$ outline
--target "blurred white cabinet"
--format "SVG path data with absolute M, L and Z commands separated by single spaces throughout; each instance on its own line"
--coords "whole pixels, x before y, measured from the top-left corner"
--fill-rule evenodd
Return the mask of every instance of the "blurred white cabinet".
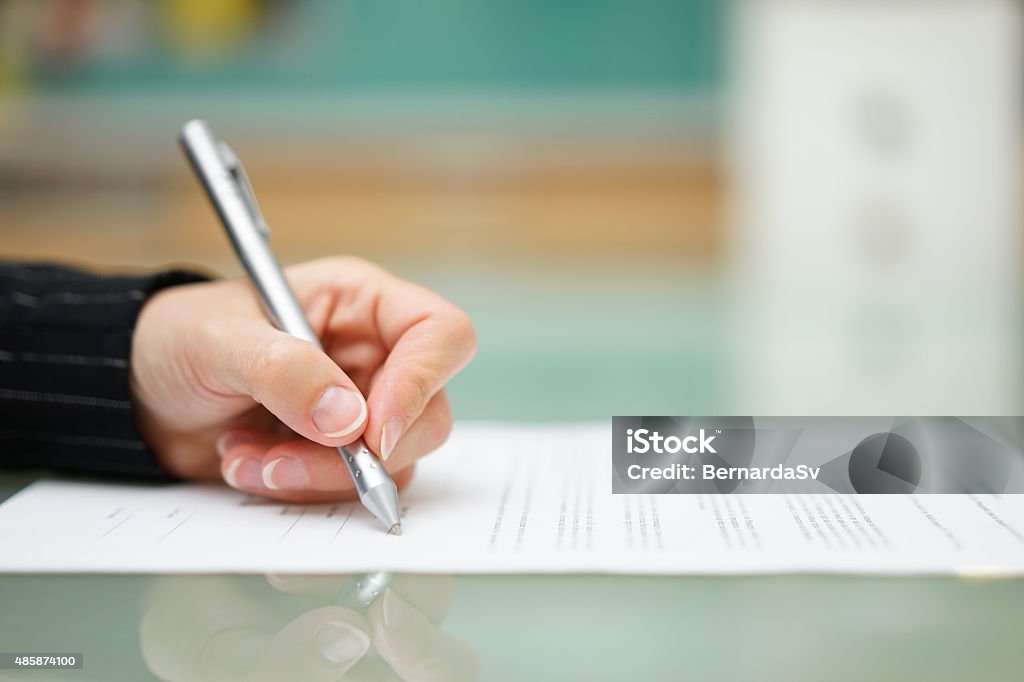
M 1021 112 L 1020 11 L 1012 0 L 753 0 L 735 3 L 731 37 L 730 155 L 732 188 L 732 240 L 737 290 L 738 377 L 744 407 L 754 412 L 973 413 L 1020 411 L 1020 340 L 1018 316 L 1022 257 L 1020 210 Z

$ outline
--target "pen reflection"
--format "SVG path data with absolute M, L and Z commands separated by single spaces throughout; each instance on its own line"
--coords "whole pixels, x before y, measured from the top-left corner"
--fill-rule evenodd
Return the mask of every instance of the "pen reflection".
M 452 601 L 454 582 L 450 576 L 376 575 L 369 576 L 303 575 L 234 576 L 171 576 L 156 578 L 144 599 L 139 622 L 139 639 L 143 661 L 154 676 L 167 681 L 224 680 L 271 681 L 284 680 L 425 681 L 458 681 L 479 679 L 478 655 L 465 643 L 440 628 Z M 352 598 L 360 584 L 366 597 L 379 590 L 376 598 Z

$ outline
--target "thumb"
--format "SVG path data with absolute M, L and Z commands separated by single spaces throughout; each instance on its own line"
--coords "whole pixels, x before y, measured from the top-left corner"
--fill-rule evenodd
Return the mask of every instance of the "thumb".
M 247 395 L 265 407 L 292 430 L 307 438 L 327 446 L 345 445 L 362 435 L 367 419 L 367 403 L 356 385 L 334 361 L 312 343 L 291 336 L 270 326 L 259 325 L 241 331 L 235 326 L 229 339 L 212 354 L 216 365 L 213 371 L 219 375 L 220 382 L 236 393 Z

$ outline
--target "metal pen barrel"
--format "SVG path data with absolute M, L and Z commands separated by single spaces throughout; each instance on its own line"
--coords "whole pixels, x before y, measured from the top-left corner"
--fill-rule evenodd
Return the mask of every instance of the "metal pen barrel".
M 266 312 L 273 324 L 286 333 L 322 348 L 268 243 L 269 229 L 261 214 L 241 164 L 230 149 L 216 138 L 206 123 L 199 119 L 185 123 L 180 136 L 181 144 L 218 215 L 238 256 L 255 287 Z M 396 484 L 363 440 L 359 439 L 353 443 L 336 448 L 351 477 L 362 504 L 383 523 L 390 534 L 401 535 L 401 527 Z

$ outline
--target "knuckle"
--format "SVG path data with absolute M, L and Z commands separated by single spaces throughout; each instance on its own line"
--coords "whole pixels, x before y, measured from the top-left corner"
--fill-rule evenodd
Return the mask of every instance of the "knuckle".
M 458 352 L 460 358 L 465 362 L 472 358 L 476 351 L 478 344 L 477 332 L 470 318 L 462 309 L 454 308 L 449 325 L 451 340 L 454 347 Z
M 407 372 L 404 378 L 407 387 L 405 408 L 411 413 L 416 413 L 423 410 L 433 396 L 434 387 L 431 373 L 426 369 L 421 367 Z
M 197 320 L 192 331 L 192 337 L 196 342 L 194 346 L 200 348 L 210 348 L 215 350 L 219 350 L 224 348 L 228 339 L 223 323 L 219 317 L 212 316 L 210 317 L 203 317 Z
M 320 275 L 332 276 L 342 273 L 363 276 L 384 271 L 381 267 L 361 257 L 346 254 L 328 256 L 311 262 L 303 266 Z
M 428 431 L 428 445 L 431 450 L 438 448 L 446 442 L 451 433 L 453 424 L 452 415 L 448 401 L 443 393 L 439 395 L 440 399 L 435 399 L 431 406 L 427 423 Z
M 252 373 L 255 385 L 273 385 L 284 379 L 299 359 L 297 357 L 298 345 L 294 340 L 286 338 L 279 338 L 263 344 L 255 354 L 253 361 Z
M 182 366 L 198 368 L 208 367 L 217 370 L 234 370 L 237 366 L 236 362 L 237 341 L 229 328 L 219 316 L 198 317 L 182 345 L 185 362 Z
M 322 290 L 326 287 L 344 291 L 356 285 L 379 280 L 391 275 L 384 269 L 375 263 L 354 255 L 332 255 L 288 268 L 287 273 L 289 278 L 300 291 Z
M 333 268 L 342 268 L 357 271 L 375 270 L 379 268 L 370 261 L 358 256 L 350 255 L 341 255 L 330 258 L 330 263 Z

